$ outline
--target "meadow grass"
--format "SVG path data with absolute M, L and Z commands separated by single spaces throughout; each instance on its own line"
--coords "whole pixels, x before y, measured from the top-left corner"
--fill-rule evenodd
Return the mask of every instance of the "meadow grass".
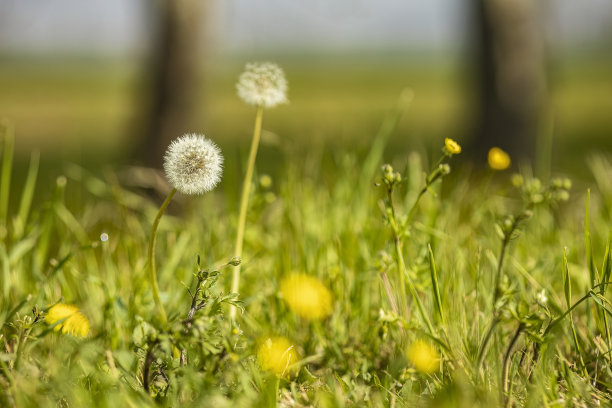
M 446 135 L 464 140 L 472 136 L 475 117 L 475 71 L 468 58 L 401 53 L 365 53 L 302 56 L 280 53 L 271 57 L 286 69 L 290 83 L 290 104 L 266 113 L 266 130 L 262 136 L 262 154 L 268 146 L 277 147 L 280 139 L 309 148 L 313 141 L 338 142 L 336 146 L 357 145 L 366 150 L 384 115 L 391 108 L 400 90 L 408 86 L 416 92 L 410 115 L 403 118 L 389 143 L 393 150 L 407 153 L 425 141 L 428 146 L 437 145 Z M 87 167 L 104 153 L 106 158 L 123 157 L 142 135 L 140 129 L 146 118 L 150 90 L 149 64 L 141 59 L 114 61 L 109 58 L 82 58 L 65 56 L 33 59 L 5 57 L 0 64 L 0 111 L 3 117 L 10 117 L 18 130 L 16 148 L 21 155 L 27 155 L 30 149 L 42 147 L 50 153 L 41 157 L 45 162 L 51 159 L 51 152 L 73 158 L 78 153 L 86 154 L 92 147 L 96 154 L 83 160 Z M 550 83 L 550 110 L 554 114 L 555 168 L 587 176 L 583 160 L 576 160 L 591 149 L 609 148 L 612 125 L 608 113 L 612 108 L 610 73 L 612 60 L 605 52 L 594 55 L 566 55 L 551 62 Z M 244 56 L 214 56 L 202 68 L 200 85 L 194 93 L 197 98 L 193 122 L 185 125 L 185 130 L 202 130 L 215 137 L 215 141 L 228 152 L 238 145 L 242 148 L 252 130 L 253 112 L 235 96 L 235 81 L 244 63 Z
M 609 404 L 611 384 L 609 320 L 612 308 L 607 291 L 611 268 L 612 162 L 600 155 L 589 159 L 595 183 L 571 187 L 565 179 L 535 180 L 526 167 L 519 178 L 506 171 L 484 173 L 456 163 L 462 156 L 438 152 L 430 159 L 415 153 L 397 157 L 386 166 L 385 147 L 408 101 L 404 98 L 386 119 L 366 156 L 339 149 L 323 153 L 315 149 L 286 157 L 276 178 L 254 174 L 245 229 L 239 298 L 230 292 L 237 221 L 237 187 L 228 187 L 199 198 L 177 195 L 158 224 L 156 258 L 160 295 L 169 323 L 158 323 L 147 268 L 147 244 L 158 209 L 171 188 L 165 185 L 146 191 L 128 187 L 143 169 L 105 169 L 95 174 L 70 163 L 49 189 L 51 199 L 39 203 L 34 195 L 39 159 L 34 152 L 24 185 L 11 184 L 12 130 L 7 126 L 3 135 L 0 218 L 0 406 L 16 407 L 265 406 L 377 407 L 430 406 L 589 406 Z M 314 300 L 331 299 L 331 306 L 308 319 L 309 307 L 294 308 L 282 283 L 295 273 L 316 278 L 325 289 L 312 289 Z M 44 316 L 59 302 L 77 306 L 90 323 L 90 333 L 83 338 L 55 331 L 68 321 L 50 322 Z M 232 304 L 240 309 L 235 325 L 228 316 Z

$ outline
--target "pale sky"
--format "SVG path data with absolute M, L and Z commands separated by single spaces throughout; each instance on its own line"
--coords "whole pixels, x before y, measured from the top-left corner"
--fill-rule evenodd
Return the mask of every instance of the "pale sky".
M 215 49 L 236 52 L 258 49 L 339 50 L 401 48 L 419 50 L 443 51 L 456 48 L 466 41 L 466 29 L 469 23 L 466 11 L 471 1 L 465 0 L 207 0 L 212 4 L 208 30 Z M 151 0 L 0 0 L 0 52 L 39 53 L 69 53 L 134 54 L 146 47 L 152 28 Z M 541 4 L 549 10 L 545 13 L 548 35 L 558 46 L 579 45 L 612 37 L 612 0 L 541 0 Z

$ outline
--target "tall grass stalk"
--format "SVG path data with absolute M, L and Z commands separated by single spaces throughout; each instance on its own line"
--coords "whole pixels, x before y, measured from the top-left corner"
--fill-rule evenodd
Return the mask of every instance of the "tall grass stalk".
M 13 234 L 14 238 L 18 238 L 23 234 L 34 196 L 34 192 L 39 169 L 40 157 L 40 151 L 33 151 L 31 155 L 28 171 L 22 192 L 20 204 L 17 216 L 15 222 Z
M 505 406 L 507 407 L 511 406 L 510 384 L 509 375 L 511 363 L 512 355 L 512 351 L 524 329 L 524 324 L 520 323 L 513 337 L 512 338 L 504 355 L 502 370 L 502 377 L 501 384 L 502 382 L 503 393 L 502 400 L 506 401 Z
M 4 142 L 0 182 L 0 238 L 6 235 L 8 226 L 8 210 L 9 198 L 14 150 L 14 131 L 10 123 L 3 121 L 0 125 L 2 137 Z
M 247 165 L 245 176 L 243 182 L 240 204 L 238 224 L 235 245 L 234 256 L 242 258 L 243 245 L 250 190 L 261 133 L 263 114 L 263 105 L 259 105 L 257 108 L 253 134 Z M 238 293 L 240 285 L 241 263 L 233 269 L 231 291 L 233 293 Z M 237 309 L 235 306 L 231 306 L 230 313 L 230 318 L 234 321 L 236 317 Z
M 500 310 L 497 303 L 501 295 L 501 285 L 503 274 L 503 266 L 508 247 L 521 223 L 531 216 L 531 205 L 518 216 L 514 218 L 508 230 L 504 232 L 501 245 L 500 254 L 496 270 L 494 289 L 491 308 L 492 314 L 492 318 L 488 329 L 478 350 L 476 365 L 477 370 L 480 369 L 485 356 L 488 345 L 500 320 Z
M 401 311 L 405 313 L 407 306 L 407 301 L 403 291 L 407 287 L 410 294 L 416 305 L 421 317 L 427 326 L 430 335 L 434 336 L 434 330 L 430 320 L 426 314 L 420 298 L 408 274 L 405 263 L 402 246 L 402 238 L 400 229 L 400 225 L 397 218 L 393 196 L 393 185 L 390 185 L 387 190 L 390 211 L 389 218 L 393 235 L 393 241 L 395 252 L 395 257 L 397 269 L 400 279 L 400 303 Z
M 564 293 L 567 307 L 570 308 L 571 304 L 571 279 L 569 274 L 569 270 L 567 258 L 567 248 L 564 248 L 563 254 L 563 258 L 562 263 L 563 271 Z M 578 339 L 574 321 L 572 313 L 569 313 L 570 327 L 575 348 L 580 360 L 581 368 L 585 377 L 589 377 L 581 350 L 580 343 Z
M 601 278 L 601 282 L 609 282 L 612 271 L 612 229 L 609 234 L 608 241 L 605 252 L 604 256 L 604 260 L 602 268 Z M 609 320 L 606 312 L 604 308 L 603 316 L 605 336 L 608 350 L 612 350 L 611 346 L 612 344 L 610 336 Z M 607 285 L 602 285 L 600 289 L 600 294 L 604 299 L 607 291 Z
M 428 244 L 429 263 L 430 269 L 430 275 L 432 283 L 432 288 L 433 296 L 437 314 L 441 323 L 445 325 L 445 318 L 443 312 L 442 305 L 442 301 L 440 293 L 439 284 L 436 265 L 432 249 L 430 244 Z

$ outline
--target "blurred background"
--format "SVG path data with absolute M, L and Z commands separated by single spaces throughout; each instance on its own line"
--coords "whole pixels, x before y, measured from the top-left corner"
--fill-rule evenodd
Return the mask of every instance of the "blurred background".
M 333 0 L 86 0 L 0 0 L 0 117 L 8 119 L 16 129 L 17 165 L 25 166 L 31 150 L 40 150 L 48 168 L 66 159 L 91 168 L 107 163 L 159 166 L 168 141 L 186 132 L 202 132 L 220 144 L 229 160 L 244 156 L 250 141 L 255 108 L 243 105 L 236 95 L 235 82 L 247 61 L 273 61 L 284 67 L 290 86 L 290 104 L 265 112 L 261 167 L 288 159 L 287 151 L 299 152 L 309 148 L 367 151 L 386 114 L 394 108 L 403 89 L 410 88 L 415 98 L 400 122 L 387 147 L 393 155 L 440 146 L 444 137 L 456 138 L 475 162 L 484 163 L 486 152 L 494 144 L 510 152 L 517 161 L 549 156 L 552 147 L 552 167 L 584 175 L 589 152 L 612 151 L 612 3 L 608 0 Z

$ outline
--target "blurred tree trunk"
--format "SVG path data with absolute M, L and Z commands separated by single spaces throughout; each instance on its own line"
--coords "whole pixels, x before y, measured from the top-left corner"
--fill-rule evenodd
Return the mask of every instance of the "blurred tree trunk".
M 544 72 L 544 60 L 543 37 L 540 31 L 541 24 L 538 18 L 538 0 L 473 0 L 476 20 L 478 90 L 477 98 L 478 120 L 473 149 L 481 158 L 485 156 L 491 146 L 498 146 L 510 153 L 513 158 L 533 158 L 539 126 L 539 119 L 544 107 L 546 90 L 546 84 Z
M 156 41 L 153 45 L 153 54 L 150 71 L 152 76 L 150 94 L 150 107 L 145 122 L 145 136 L 139 151 L 140 159 L 149 166 L 160 167 L 163 160 L 163 154 L 170 141 L 184 133 L 193 130 L 193 112 L 198 89 L 198 63 L 201 50 L 199 39 L 206 1 L 198 0 L 161 0 L 155 3 L 158 28 Z

